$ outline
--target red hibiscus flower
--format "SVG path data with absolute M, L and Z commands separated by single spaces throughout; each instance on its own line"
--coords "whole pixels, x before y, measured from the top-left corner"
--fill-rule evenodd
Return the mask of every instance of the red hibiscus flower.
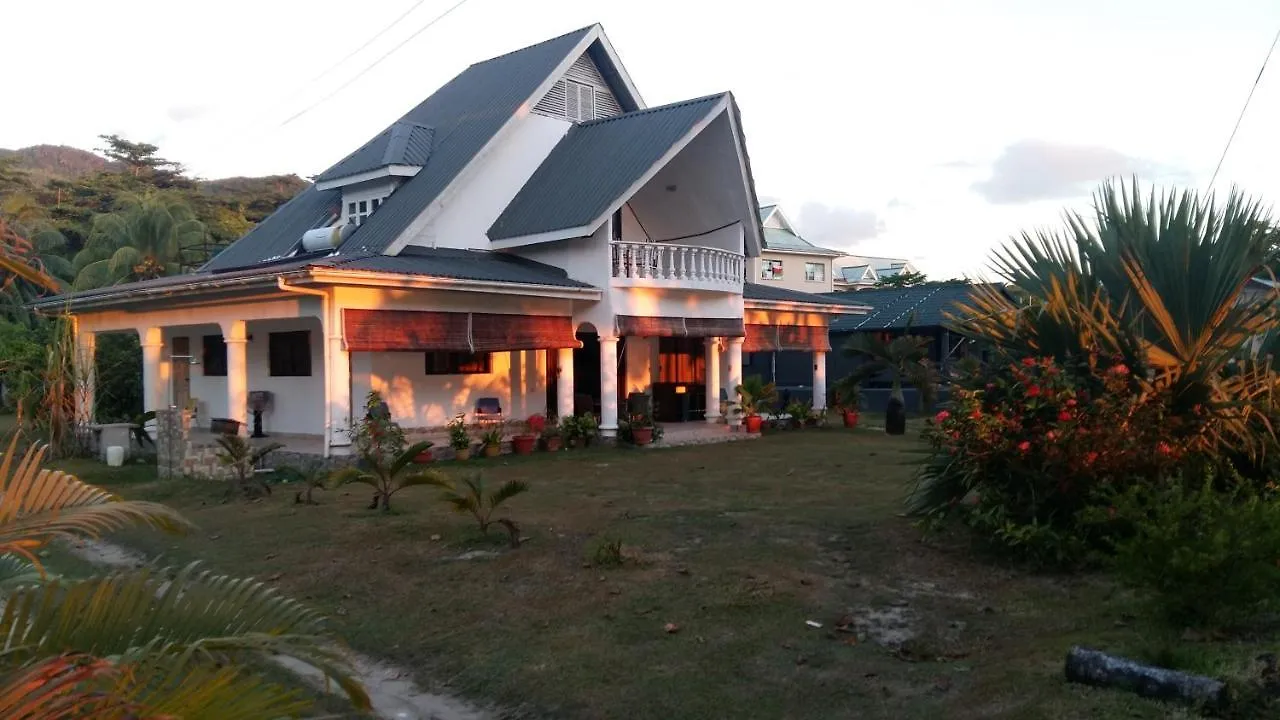
M 1070 412 L 1064 410 L 1059 413 L 1058 418 L 1058 422 L 1069 422 L 1072 418 Z
M 1024 366 L 1029 367 L 1034 367 L 1036 364 L 1036 360 L 1031 357 L 1024 357 L 1021 362 Z
M 1026 390 L 1026 395 L 1028 398 L 1032 398 L 1040 396 L 1042 391 L 1040 387 L 1036 385 L 1030 385 Z
M 943 422 L 950 417 L 950 413 L 946 410 L 942 410 L 935 415 L 935 421 L 939 423 Z
M 1031 443 L 1025 440 L 1017 445 L 1019 451 L 1025 453 L 1029 451 L 1031 447 Z

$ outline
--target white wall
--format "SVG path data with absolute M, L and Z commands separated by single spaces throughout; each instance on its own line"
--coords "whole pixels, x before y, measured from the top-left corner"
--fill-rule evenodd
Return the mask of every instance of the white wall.
M 351 353 L 353 416 L 362 417 L 366 395 L 373 389 L 381 393 L 391 409 L 393 419 L 407 428 L 434 428 L 443 426 L 461 411 L 471 421 L 477 399 L 483 397 L 498 397 L 507 418 L 521 420 L 535 413 L 546 414 L 546 351 L 493 352 L 490 373 L 469 375 L 426 375 L 424 352 Z
M 771 252 L 766 250 L 757 258 L 750 259 L 749 265 L 748 282 L 752 282 L 804 292 L 815 293 L 831 292 L 832 288 L 832 258 L 829 256 Z M 783 260 L 783 280 L 765 280 L 761 278 L 761 267 L 764 260 Z M 809 281 L 805 279 L 805 263 L 815 262 L 823 264 L 823 281 Z
M 323 375 L 324 371 L 323 336 L 319 320 L 315 318 L 250 321 L 246 330 L 251 337 L 247 347 L 248 387 L 250 391 L 266 390 L 273 394 L 272 405 L 263 418 L 264 431 L 268 433 L 301 434 L 318 434 L 323 432 L 325 415 Z M 310 377 L 272 377 L 269 373 L 269 332 L 310 330 L 311 372 Z M 228 417 L 227 392 L 227 378 L 223 376 L 206 376 L 203 363 L 190 367 L 191 396 L 197 400 L 197 427 L 207 428 L 212 417 Z M 190 326 L 166 330 L 164 358 L 171 353 L 173 337 L 188 337 L 192 356 L 203 358 L 203 335 L 221 335 L 219 326 Z
M 446 201 L 434 212 L 436 202 L 406 230 L 408 243 L 419 246 L 490 249 L 490 242 L 485 233 L 572 125 L 569 121 L 531 114 L 517 120 L 510 134 L 496 147 L 482 158 L 460 185 L 453 188 Z
M 622 207 L 622 238 L 624 242 L 643 242 L 651 239 L 640 224 L 635 215 L 629 202 Z

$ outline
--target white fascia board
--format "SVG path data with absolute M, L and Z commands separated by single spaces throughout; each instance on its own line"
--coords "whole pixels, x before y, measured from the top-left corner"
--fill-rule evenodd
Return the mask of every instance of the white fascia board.
M 774 208 L 769 217 L 777 216 L 785 229 L 798 237 L 799 237 L 799 234 L 783 212 L 779 204 L 774 206 Z
M 315 186 L 317 190 L 323 191 L 336 189 L 368 181 L 389 177 L 412 177 L 422 170 L 421 166 L 401 165 L 390 165 L 363 172 L 330 180 L 317 182 Z
M 838 315 L 866 315 L 873 309 L 869 306 L 863 305 L 831 304 L 820 304 L 800 302 L 760 300 L 744 298 L 744 308 L 750 310 L 802 311 Z
M 638 109 L 646 109 L 647 106 L 611 43 L 603 31 L 602 27 L 598 23 L 595 27 L 595 33 L 606 55 L 621 79 L 623 84 L 636 103 Z
M 728 113 L 729 121 L 742 181 L 744 195 L 749 198 L 756 194 L 752 192 L 752 179 L 748 172 L 746 159 L 743 154 L 745 140 L 740 128 L 735 120 L 734 113 Z M 758 207 L 749 207 L 753 222 L 748 223 L 750 229 L 750 233 L 744 233 L 744 240 L 748 234 L 752 242 L 744 250 L 744 254 L 749 257 L 757 257 L 765 246 L 762 227 L 764 222 L 758 220 Z M 725 98 L 722 104 L 727 108 L 730 94 L 726 93 Z M 775 204 L 774 213 L 780 209 Z
M 597 23 L 591 30 L 544 80 L 533 93 L 502 126 L 428 206 L 420 211 L 418 217 L 406 227 L 396 239 L 388 245 L 383 254 L 395 256 L 399 254 L 408 243 L 409 239 L 417 235 L 433 221 L 445 205 L 451 202 L 454 195 L 469 182 L 479 166 L 495 148 L 512 133 L 515 120 L 530 115 L 533 107 L 567 71 L 572 65 L 601 34 L 600 27 Z
M 516 247 L 557 240 L 589 236 L 606 221 L 629 200 L 681 151 L 721 114 L 727 112 L 727 94 L 721 100 L 680 139 L 674 144 L 644 173 L 607 206 L 606 210 L 590 222 L 582 226 L 554 230 L 536 234 L 490 241 L 492 246 L 498 249 Z M 758 212 L 757 208 L 751 212 Z
M 430 289 L 524 296 L 531 296 L 577 300 L 599 300 L 603 294 L 602 290 L 594 287 L 582 288 L 535 284 L 509 283 L 451 278 L 420 276 L 380 272 L 314 268 L 308 278 L 312 282 L 335 285 L 353 285 L 407 289 Z
M 762 253 L 771 253 L 801 255 L 826 258 L 837 257 L 843 254 L 836 251 L 818 249 L 810 250 L 800 250 L 766 247 L 762 249 Z

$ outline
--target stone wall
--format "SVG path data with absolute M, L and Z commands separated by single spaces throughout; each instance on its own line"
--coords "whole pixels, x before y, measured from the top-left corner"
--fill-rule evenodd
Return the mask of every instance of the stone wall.
M 158 476 L 162 479 L 170 479 L 182 477 L 223 480 L 228 478 L 232 471 L 218 461 L 218 445 L 192 443 L 190 438 L 191 420 L 190 411 L 170 408 L 156 411 L 157 433 L 156 443 Z

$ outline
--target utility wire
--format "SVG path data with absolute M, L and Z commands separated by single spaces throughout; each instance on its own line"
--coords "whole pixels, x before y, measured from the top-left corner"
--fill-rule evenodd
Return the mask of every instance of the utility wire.
M 391 49 L 379 57 L 351 78 L 320 99 L 291 116 L 280 124 L 280 128 L 286 126 L 332 98 L 355 82 L 405 45 L 460 7 L 469 0 L 460 0 L 435 17 Z
M 1228 139 L 1213 173 L 1208 187 L 1212 188 L 1230 147 L 1237 133 L 1252 98 L 1259 84 L 1263 73 L 1273 52 L 1280 41 L 1280 31 L 1279 29 L 1264 59 Z
M 312 83 L 316 82 L 323 78 L 337 68 L 368 47 L 410 14 L 425 3 L 425 0 L 418 0 L 411 7 L 390 23 L 384 27 L 357 48 L 349 53 L 319 74 L 310 81 Z

